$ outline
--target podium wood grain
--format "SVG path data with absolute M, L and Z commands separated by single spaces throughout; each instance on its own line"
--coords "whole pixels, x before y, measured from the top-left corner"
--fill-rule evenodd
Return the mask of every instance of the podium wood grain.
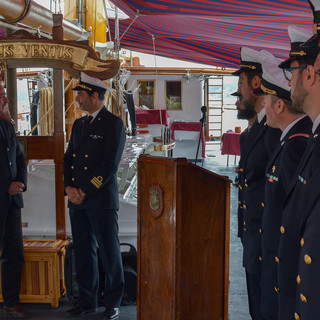
M 186 320 L 190 319 L 213 320 L 228 319 L 229 236 L 229 224 L 230 180 L 190 163 L 185 159 L 177 159 L 143 156 L 138 159 L 138 299 L 137 312 L 139 320 Z M 150 191 L 155 185 L 163 189 L 163 214 L 155 219 L 150 206 Z

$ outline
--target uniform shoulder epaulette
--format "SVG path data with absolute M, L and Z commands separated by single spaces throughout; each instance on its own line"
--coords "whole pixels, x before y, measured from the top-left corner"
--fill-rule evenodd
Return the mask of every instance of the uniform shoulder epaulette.
M 309 134 L 301 133 L 296 133 L 298 134 L 294 134 L 292 135 L 288 138 L 289 140 L 296 137 L 303 137 L 308 138 L 311 136 Z

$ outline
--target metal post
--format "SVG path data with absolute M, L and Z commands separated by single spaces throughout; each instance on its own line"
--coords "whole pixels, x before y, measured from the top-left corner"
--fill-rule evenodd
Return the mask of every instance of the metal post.
M 9 102 L 9 109 L 11 116 L 14 120 L 15 122 L 14 126 L 16 133 L 18 130 L 18 123 L 17 116 L 18 112 L 17 99 L 17 77 L 16 68 L 7 68 L 7 76 L 6 80 L 7 88 L 7 94 Z M 13 29 L 6 28 L 5 31 L 6 36 L 7 36 L 11 35 L 14 31 Z
M 114 48 L 115 54 L 115 58 L 119 60 L 120 43 L 119 34 L 119 22 L 118 9 L 119 8 L 115 7 L 115 43 Z M 116 93 L 116 114 L 121 117 L 121 113 L 120 96 L 120 70 L 117 75 L 115 77 L 115 82 L 114 82 Z
M 53 71 L 53 80 L 54 102 L 54 130 L 55 172 L 55 181 L 56 203 L 56 235 L 57 239 L 67 239 L 66 228 L 66 200 L 64 195 L 63 172 L 63 160 L 65 140 L 64 129 L 64 94 L 63 75 L 63 71 L 55 68 Z M 63 40 L 63 31 L 62 22 L 63 18 L 62 14 L 53 14 L 53 25 L 52 34 L 54 40 Z

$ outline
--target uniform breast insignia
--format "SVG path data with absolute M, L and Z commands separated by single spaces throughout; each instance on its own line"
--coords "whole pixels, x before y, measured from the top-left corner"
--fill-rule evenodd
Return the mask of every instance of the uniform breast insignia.
M 278 182 L 279 180 L 279 178 L 273 175 L 267 174 L 266 176 L 269 182 L 273 183 L 274 182 Z
M 164 206 L 163 203 L 164 201 L 163 196 L 163 192 L 162 188 L 158 185 L 152 185 L 149 192 L 149 198 L 150 212 L 153 217 L 157 219 L 158 218 L 162 215 Z
M 102 186 L 103 182 L 103 177 L 99 176 L 97 177 L 93 177 L 91 180 L 91 182 L 96 188 L 100 188 Z
M 276 169 L 276 166 L 273 166 L 272 169 L 273 174 L 274 173 Z
M 99 139 L 103 139 L 103 136 L 95 135 L 89 135 L 90 138 L 91 136 L 91 138 L 96 140 Z
M 307 180 L 303 178 L 303 177 L 299 175 L 298 180 L 305 185 L 307 184 Z

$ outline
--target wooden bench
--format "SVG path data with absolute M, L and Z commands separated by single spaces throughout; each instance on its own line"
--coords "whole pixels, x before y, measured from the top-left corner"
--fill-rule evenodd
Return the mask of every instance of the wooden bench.
M 50 303 L 52 307 L 56 308 L 59 304 L 59 298 L 65 294 L 66 290 L 65 286 L 64 271 L 65 248 L 69 241 L 59 240 L 24 240 L 24 257 L 25 261 L 22 273 L 21 287 L 20 292 L 20 302 L 25 303 Z M 0 302 L 3 302 L 2 292 L 0 287 Z

